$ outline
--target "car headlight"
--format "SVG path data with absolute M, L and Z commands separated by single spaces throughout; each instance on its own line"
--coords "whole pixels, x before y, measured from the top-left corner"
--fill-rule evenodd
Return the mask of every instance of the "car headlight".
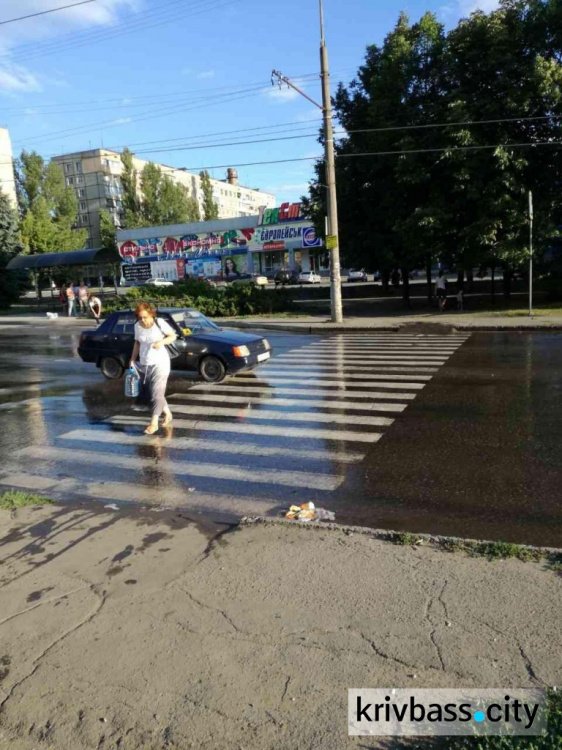
M 247 346 L 243 345 L 244 346 L 234 346 L 233 348 L 233 352 L 235 357 L 246 357 L 250 355 L 250 352 Z
M 263 339 L 263 343 L 264 347 L 265 350 L 269 350 L 271 348 L 269 343 L 267 339 Z

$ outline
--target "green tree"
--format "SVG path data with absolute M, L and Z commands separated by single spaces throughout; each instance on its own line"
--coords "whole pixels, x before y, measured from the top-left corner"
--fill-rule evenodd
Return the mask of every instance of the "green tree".
M 123 191 L 122 197 L 123 209 L 123 226 L 127 228 L 139 227 L 144 225 L 140 210 L 140 201 L 138 195 L 138 175 L 134 165 L 132 152 L 126 147 L 121 154 L 121 159 L 123 166 L 123 170 L 121 174 L 121 180 Z
M 100 226 L 101 246 L 104 249 L 118 252 L 118 247 L 116 239 L 116 227 L 112 216 L 109 211 L 102 209 L 99 213 Z
M 498 262 L 504 266 L 507 291 L 510 272 L 528 256 L 527 190 L 534 190 L 537 245 L 545 244 L 562 222 L 561 167 L 558 148 L 562 100 L 562 70 L 560 55 L 562 9 L 558 0 L 504 0 L 498 10 L 491 13 L 476 12 L 446 33 L 430 13 L 412 26 L 403 13 L 381 47 L 368 46 L 364 62 L 349 87 L 339 86 L 334 99 L 335 114 L 347 132 L 336 145 L 339 212 L 343 262 L 383 270 L 396 266 L 405 270 L 440 258 L 467 272 L 480 263 Z M 325 214 L 323 163 L 317 164 L 308 204 L 319 230 Z
M 219 209 L 218 205 L 213 198 L 213 190 L 208 171 L 204 170 L 200 172 L 201 188 L 203 195 L 203 209 L 204 215 L 203 217 L 205 221 L 217 219 L 219 218 Z
M 13 208 L 8 197 L 0 188 L 0 307 L 6 309 L 19 298 L 21 284 L 18 273 L 11 271 L 6 271 L 5 267 L 9 261 L 20 250 L 17 214 Z
M 42 157 L 35 152 L 28 153 L 23 151 L 16 167 L 16 181 L 21 223 L 21 236 L 25 250 L 30 253 L 64 252 L 79 249 L 84 246 L 87 238 L 87 230 L 74 228 L 78 213 L 78 201 L 72 188 L 66 186 L 62 170 L 54 161 L 46 165 Z

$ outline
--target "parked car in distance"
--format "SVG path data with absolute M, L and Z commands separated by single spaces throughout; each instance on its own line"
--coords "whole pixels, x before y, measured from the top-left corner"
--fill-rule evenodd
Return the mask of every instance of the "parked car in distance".
M 267 286 L 268 282 L 267 277 L 261 274 L 254 273 L 252 274 L 241 274 L 236 278 L 232 282 L 233 286 L 252 286 L 263 287 Z
M 220 383 L 226 376 L 253 369 L 270 358 L 272 350 L 268 341 L 259 335 L 236 330 L 221 329 L 196 309 L 189 308 L 159 309 L 158 317 L 169 323 L 178 336 L 173 345 L 181 351 L 181 355 L 171 360 L 172 369 L 196 371 L 205 382 Z M 136 319 L 132 309 L 113 312 L 98 328 L 82 331 L 77 352 L 84 362 L 94 363 L 108 380 L 120 378 L 129 364 L 134 344 L 134 327 Z
M 321 283 L 321 277 L 313 271 L 304 271 L 299 274 L 298 280 L 300 284 L 307 283 L 313 284 L 316 283 Z
M 154 277 L 156 278 L 151 278 L 142 283 L 143 285 L 147 285 L 161 287 L 169 287 L 173 286 L 173 282 L 160 277 Z
M 364 269 L 358 270 L 353 269 L 349 269 L 347 278 L 348 282 L 354 282 L 358 281 L 363 282 L 367 282 L 368 280 L 367 274 Z
M 299 284 L 299 275 L 294 271 L 290 269 L 280 269 L 275 273 L 274 280 L 275 286 L 289 284 Z

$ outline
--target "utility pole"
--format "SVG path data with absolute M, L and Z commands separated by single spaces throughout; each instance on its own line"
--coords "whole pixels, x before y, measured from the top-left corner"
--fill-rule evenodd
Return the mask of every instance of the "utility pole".
M 529 315 L 533 316 L 533 203 L 532 192 L 529 190 L 528 197 L 529 204 L 528 205 L 529 229 L 529 305 Z
M 341 274 L 339 248 L 335 164 L 329 73 L 328 56 L 324 33 L 323 0 L 319 0 L 320 20 L 320 54 L 322 89 L 322 105 L 315 101 L 279 72 L 272 70 L 272 84 L 274 75 L 278 78 L 279 86 L 283 82 L 295 90 L 316 106 L 322 110 L 323 114 L 325 153 L 327 215 L 328 231 L 326 237 L 326 246 L 331 255 L 330 268 L 331 303 L 331 321 L 340 324 L 343 320 L 341 289 Z

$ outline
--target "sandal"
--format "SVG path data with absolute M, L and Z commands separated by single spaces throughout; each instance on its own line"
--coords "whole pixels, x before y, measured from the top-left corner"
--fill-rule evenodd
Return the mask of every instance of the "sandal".
M 165 415 L 162 425 L 163 427 L 167 426 L 172 423 L 173 417 L 173 416 L 171 412 L 167 415 Z
M 150 425 L 144 430 L 144 434 L 148 435 L 152 435 L 156 433 L 158 431 L 159 427 L 158 425 Z

